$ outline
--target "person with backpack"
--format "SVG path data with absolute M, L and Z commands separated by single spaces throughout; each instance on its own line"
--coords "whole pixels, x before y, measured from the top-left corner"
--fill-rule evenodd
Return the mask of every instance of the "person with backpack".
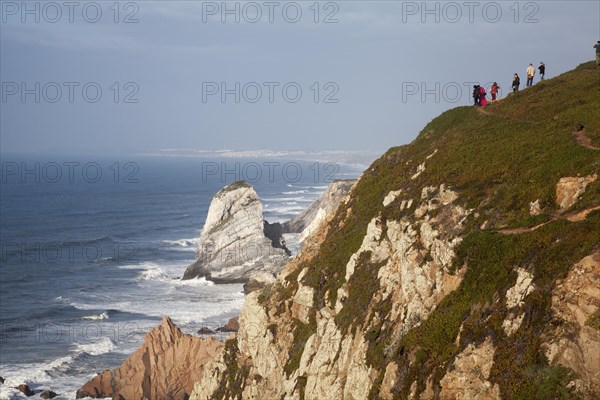
M 541 79 L 543 82 L 545 75 L 545 66 L 544 62 L 540 62 L 540 64 L 538 68 Z
M 600 66 L 600 40 L 599 40 L 594 47 L 596 50 L 596 62 L 597 66 Z
M 520 79 L 517 73 L 515 73 L 513 79 L 512 85 L 513 93 L 517 93 L 519 89 L 520 83 Z
M 492 99 L 492 102 L 495 102 L 497 94 L 500 88 L 497 83 L 495 81 L 491 87 L 490 91 Z
M 474 85 L 473 90 L 474 107 L 475 106 L 479 106 L 480 104 L 480 86 L 478 85 Z
M 486 106 L 487 102 L 486 97 L 486 93 L 485 88 L 480 86 L 479 91 L 479 95 L 480 99 L 479 102 L 480 106 Z
M 535 74 L 535 70 L 532 64 L 530 63 L 526 71 L 527 75 L 527 81 L 526 86 L 528 87 L 532 86 L 533 83 L 533 79 Z

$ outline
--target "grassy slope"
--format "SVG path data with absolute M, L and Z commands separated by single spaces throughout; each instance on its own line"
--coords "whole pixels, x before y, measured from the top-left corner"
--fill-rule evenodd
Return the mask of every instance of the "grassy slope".
M 575 142 L 572 133 L 576 124 L 582 124 L 596 145 L 600 142 L 600 70 L 588 63 L 558 77 L 538 84 L 485 109 L 489 116 L 472 107 L 460 107 L 444 113 L 429 123 L 413 143 L 391 149 L 366 171 L 347 205 L 340 207 L 331 224 L 331 228 L 317 256 L 289 277 L 289 285 L 276 298 L 283 299 L 294 291 L 298 271 L 309 266 L 304 283 L 316 288 L 316 306 L 320 307 L 335 300 L 336 290 L 342 285 L 348 259 L 360 246 L 370 220 L 381 213 L 385 221 L 412 216 L 414 208 L 402 211 L 395 205 L 383 209 L 382 200 L 392 190 L 403 189 L 402 198 L 419 198 L 423 186 L 435 186 L 444 183 L 460 194 L 458 203 L 475 210 L 459 252 L 456 266 L 468 265 L 464 280 L 459 289 L 445 298 L 436 311 L 421 326 L 410 331 L 395 348 L 389 349 L 390 333 L 384 324 L 375 325 L 365 320 L 367 308 L 377 288 L 376 277 L 377 266 L 361 261 L 350 283 L 351 300 L 337 317 L 338 324 L 345 329 L 366 328 L 370 345 L 366 360 L 383 372 L 388 361 L 397 361 L 401 370 L 395 390 L 396 398 L 404 398 L 414 380 L 422 391 L 428 376 L 432 375 L 438 381 L 455 355 L 469 344 L 491 336 L 497 349 L 491 380 L 499 384 L 504 398 L 551 398 L 561 398 L 570 396 L 564 386 L 573 377 L 565 370 L 549 366 L 540 349 L 540 339 L 554 321 L 549 311 L 551 291 L 556 280 L 565 275 L 569 267 L 599 246 L 600 228 L 600 212 L 592 213 L 584 223 L 555 221 L 534 232 L 511 236 L 499 235 L 494 229 L 506 227 L 531 226 L 548 219 L 558 211 L 555 202 L 555 185 L 561 177 L 594 174 L 600 171 L 600 152 L 584 148 Z M 537 290 L 527 298 L 526 315 L 522 328 L 511 338 L 507 338 L 500 326 L 506 314 L 503 304 L 491 300 L 503 295 L 516 279 L 515 266 L 527 267 L 534 273 Z M 297 345 L 287 370 L 294 370 L 302 350 L 302 343 L 315 329 L 314 323 L 297 327 Z M 573 210 L 600 203 L 600 181 L 591 185 Z M 534 217 L 529 216 L 529 203 L 540 198 L 544 214 Z M 426 164 L 426 170 L 415 180 L 410 179 L 416 169 L 435 150 L 439 150 Z M 459 346 L 454 344 L 460 325 L 465 323 Z M 389 310 L 390 304 L 384 301 L 378 306 L 383 316 Z M 407 360 L 409 354 L 418 361 L 410 365 Z M 377 398 L 377 384 L 370 395 Z M 485 221 L 489 229 L 479 229 Z

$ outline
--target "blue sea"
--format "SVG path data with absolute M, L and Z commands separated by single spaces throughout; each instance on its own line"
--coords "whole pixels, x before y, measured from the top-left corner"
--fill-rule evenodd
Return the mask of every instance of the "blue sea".
M 250 181 L 263 201 L 265 218 L 270 222 L 285 221 L 299 213 L 320 195 L 332 179 L 356 178 L 367 165 L 274 159 L 176 157 L 172 156 L 64 157 L 3 156 L 0 192 L 0 374 L 6 381 L 0 388 L 0 399 L 25 397 L 11 387 L 24 383 L 36 391 L 51 389 L 65 399 L 75 398 L 75 391 L 98 372 L 117 366 L 142 343 L 144 334 L 159 324 L 163 315 L 169 315 L 184 332 L 195 334 L 200 327 L 218 328 L 239 312 L 244 300 L 241 284 L 217 285 L 203 279 L 180 281 L 186 266 L 193 262 L 199 235 L 213 195 L 226 184 L 242 178 Z

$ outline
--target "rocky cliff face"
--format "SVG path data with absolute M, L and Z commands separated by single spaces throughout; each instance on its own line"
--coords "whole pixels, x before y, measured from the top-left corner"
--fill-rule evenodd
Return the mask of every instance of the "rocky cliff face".
M 356 180 L 336 180 L 328 185 L 324 193 L 306 209 L 301 213 L 289 221 L 283 224 L 283 230 L 287 233 L 301 233 L 300 240 L 302 241 L 309 235 L 314 232 L 320 223 L 330 214 L 335 210 L 341 201 L 349 192 Z
M 418 198 L 408 198 L 399 194 L 386 206 L 409 210 L 401 220 L 386 220 L 381 213 L 370 221 L 358 250 L 354 252 L 341 272 L 336 294 L 318 292 L 328 278 L 319 273 L 317 283 L 309 278 L 315 255 L 290 263 L 272 286 L 249 295 L 241 312 L 239 336 L 229 341 L 227 350 L 207 365 L 208 373 L 196 383 L 191 399 L 388 399 L 404 398 L 439 399 L 489 399 L 512 398 L 504 391 L 509 383 L 498 377 L 503 360 L 515 361 L 515 354 L 504 353 L 525 350 L 511 347 L 525 336 L 530 340 L 531 318 L 540 311 L 530 297 L 541 295 L 543 285 L 525 262 L 506 271 L 503 289 L 493 291 L 490 298 L 463 309 L 455 329 L 448 325 L 444 314 L 457 312 L 445 302 L 453 295 L 466 296 L 466 285 L 485 292 L 485 283 L 478 287 L 485 274 L 464 280 L 470 274 L 467 262 L 456 254 L 474 212 L 459 205 L 460 195 L 444 185 L 423 187 Z M 567 396 L 577 394 L 590 399 L 598 393 L 600 331 L 584 324 L 599 310 L 600 287 L 598 281 L 599 256 L 597 252 L 578 262 L 552 292 L 552 310 L 561 320 L 559 332 L 543 327 L 546 339 L 539 349 L 549 357 L 542 379 L 565 379 L 568 375 L 562 366 L 572 369 L 579 377 L 564 389 Z M 342 216 L 321 227 L 320 237 L 325 237 L 353 217 L 349 204 L 342 204 Z M 535 392 L 556 389 L 540 380 L 533 385 Z M 448 354 L 435 354 L 436 341 L 446 342 Z M 599 244 L 597 239 L 587 243 L 585 253 Z M 431 364 L 431 356 L 445 359 L 439 366 Z M 416 335 L 431 335 L 422 345 Z M 439 328 L 426 324 L 443 321 Z M 533 391 L 522 398 L 536 398 Z M 538 379 L 536 372 L 530 371 L 532 379 Z M 597 223 L 594 232 L 600 232 Z
M 249 294 L 239 316 L 239 330 L 205 366 L 203 375 L 195 384 L 189 399 L 365 400 L 378 399 L 595 399 L 600 397 L 600 308 L 599 299 L 600 192 L 598 152 L 578 145 L 567 130 L 565 134 L 557 126 L 571 127 L 573 115 L 578 115 L 586 126 L 595 123 L 577 108 L 586 103 L 579 100 L 565 107 L 564 81 L 576 88 L 595 88 L 597 69 L 574 72 L 554 82 L 547 81 L 545 107 L 533 107 L 525 117 L 519 114 L 528 101 L 535 102 L 535 90 L 490 108 L 496 115 L 486 115 L 465 107 L 444 114 L 431 122 L 411 145 L 391 149 L 368 168 L 336 208 L 307 238 L 301 253 L 286 266 L 272 284 Z M 522 154 L 515 150 L 514 143 L 537 150 Z M 598 98 L 589 94 L 588 103 L 598 105 Z
M 198 248 L 196 252 L 196 262 L 186 269 L 183 279 L 190 279 L 198 277 L 206 277 L 217 282 L 246 282 L 253 274 L 274 274 L 285 264 L 290 254 L 281 241 L 282 227 L 278 224 L 270 224 L 263 219 L 263 208 L 259 198 L 252 186 L 244 182 L 235 182 L 225 187 L 216 194 L 211 202 L 206 220 L 201 234 Z
M 577 378 L 571 383 L 584 398 L 591 399 L 597 398 L 600 391 L 600 327 L 600 275 L 600 250 L 584 258 L 572 267 L 566 277 L 558 282 L 552 293 L 552 309 L 555 320 L 553 332 L 546 337 L 543 345 L 544 351 L 550 363 L 566 367 L 577 373 Z
M 272 285 L 248 295 L 239 319 L 240 329 L 236 338 L 228 341 L 223 353 L 207 365 L 208 372 L 196 384 L 190 399 L 545 399 L 598 398 L 600 312 L 598 306 L 598 250 L 600 246 L 600 186 L 596 178 L 600 166 L 597 153 L 579 146 L 570 135 L 573 114 L 591 123 L 573 102 L 567 116 L 562 100 L 530 110 L 525 124 L 520 112 L 534 97 L 507 100 L 489 111 L 496 115 L 480 115 L 467 107 L 451 111 L 434 120 L 411 145 L 390 150 L 366 171 L 337 209 L 314 233 L 302 253 L 287 266 Z M 591 88 L 598 71 L 581 69 L 547 85 L 546 90 L 563 97 L 566 84 Z M 513 143 L 534 148 L 536 154 L 519 152 Z M 564 133 L 550 121 L 564 121 Z
M 163 399 L 184 400 L 188 398 L 192 390 L 193 384 L 202 377 L 206 363 L 222 351 L 223 344 L 213 338 L 203 339 L 183 334 L 168 317 L 164 317 L 161 325 L 146 335 L 143 345 L 129 357 L 125 361 L 120 367 L 112 371 L 106 370 L 89 381 L 77 393 L 77 398 L 89 397 L 98 398 L 111 397 L 115 399 Z
M 291 263 L 279 277 L 273 287 L 262 292 L 248 295 L 240 316 L 241 331 L 237 339 L 237 358 L 247 360 L 246 388 L 242 393 L 242 398 L 367 399 L 376 380 L 377 372 L 369 362 L 369 343 L 384 323 L 392 328 L 390 346 L 409 330 L 428 316 L 445 295 L 458 287 L 462 278 L 462 273 L 452 275 L 447 272 L 455 256 L 454 249 L 460 242 L 464 224 L 470 212 L 453 203 L 458 197 L 455 192 L 442 185 L 438 187 L 425 187 L 417 200 L 398 197 L 397 206 L 411 209 L 420 218 L 408 217 L 398 221 L 385 221 L 380 214 L 370 221 L 360 247 L 350 258 L 344 269 L 336 295 L 319 299 L 315 289 L 305 282 L 308 272 L 301 261 Z M 196 384 L 192 399 L 208 399 L 223 377 L 218 373 L 207 376 Z M 222 359 L 215 359 L 208 368 L 213 371 L 229 371 Z M 346 204 L 342 204 L 349 219 L 353 217 Z M 325 231 L 336 228 L 331 225 L 320 228 Z M 221 398 L 234 398 L 233 391 Z M 378 288 L 371 293 L 365 285 Z

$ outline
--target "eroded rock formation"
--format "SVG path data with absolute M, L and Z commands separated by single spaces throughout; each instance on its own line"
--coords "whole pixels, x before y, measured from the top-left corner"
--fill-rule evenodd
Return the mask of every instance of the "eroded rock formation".
M 211 337 L 204 339 L 185 334 L 167 317 L 163 317 L 162 324 L 147 334 L 141 347 L 128 357 L 120 367 L 113 370 L 106 370 L 89 381 L 77 391 L 77 398 L 90 397 L 98 398 L 111 397 L 115 399 L 162 399 L 183 400 L 188 398 L 195 382 L 202 378 L 206 363 L 215 357 L 223 347 L 222 343 Z
M 340 202 L 349 192 L 356 180 L 336 180 L 328 185 L 324 193 L 306 209 L 301 213 L 289 221 L 283 224 L 284 232 L 291 233 L 301 233 L 300 240 L 302 241 L 315 230 L 324 219 L 336 209 Z
M 565 177 L 560 179 L 556 188 L 556 200 L 561 209 L 564 210 L 569 208 L 576 203 L 579 198 L 585 191 L 587 186 L 591 183 L 596 181 L 598 176 L 594 174 L 594 175 L 583 177 Z
M 551 364 L 565 366 L 577 373 L 578 377 L 573 384 L 586 399 L 595 399 L 600 392 L 600 331 L 589 324 L 590 319 L 600 311 L 600 250 L 583 259 L 572 268 L 566 278 L 558 283 L 552 294 L 552 308 L 557 321 L 553 335 L 548 337 L 544 346 L 546 355 Z
M 315 289 L 302 283 L 308 270 L 301 270 L 301 260 L 295 260 L 279 275 L 273 287 L 289 287 L 288 277 L 296 272 L 296 288 L 280 306 L 264 298 L 266 292 L 255 292 L 248 295 L 240 316 L 240 330 L 237 337 L 238 359 L 252 360 L 246 364 L 248 377 L 260 376 L 261 380 L 248 380 L 245 389 L 238 388 L 243 399 L 274 398 L 296 399 L 302 394 L 305 399 L 366 399 L 375 381 L 375 372 L 366 360 L 370 341 L 366 337 L 372 326 L 384 323 L 391 324 L 396 327 L 394 335 L 397 339 L 431 313 L 444 296 L 457 288 L 462 278 L 462 273 L 451 275 L 447 273 L 454 257 L 454 249 L 461 241 L 461 233 L 469 211 L 453 203 L 459 195 L 442 184 L 438 187 L 425 187 L 418 199 L 396 198 L 397 205 L 411 203 L 412 217 L 383 223 L 378 216 L 370 222 L 361 246 L 346 265 L 344 283 L 339 289 L 334 303 L 315 304 Z M 353 318 L 344 308 L 353 303 L 351 285 L 358 269 L 364 268 L 365 259 L 380 267 L 374 277 L 380 282 L 366 313 L 373 319 L 353 333 L 347 332 L 340 324 L 342 318 Z M 222 360 L 214 360 L 209 367 L 214 373 L 206 376 L 196 384 L 191 399 L 209 399 L 229 369 Z M 314 322 L 316 331 L 308 336 L 300 349 L 293 350 L 295 337 L 301 334 L 298 330 Z M 388 315 L 380 315 L 379 304 L 387 300 L 393 305 Z M 282 314 L 276 310 L 281 307 L 290 311 Z M 315 231 L 317 237 L 326 236 Z M 321 230 L 331 229 L 322 225 Z
M 291 255 L 281 240 L 282 228 L 278 223 L 270 224 L 263 219 L 263 206 L 252 186 L 239 180 L 227 186 L 215 195 L 210 205 L 205 224 L 202 230 L 196 256 L 196 261 L 186 269 L 183 279 L 190 279 L 198 277 L 205 277 L 217 282 L 247 282 L 251 276 L 260 273 L 273 274 L 279 271 Z

